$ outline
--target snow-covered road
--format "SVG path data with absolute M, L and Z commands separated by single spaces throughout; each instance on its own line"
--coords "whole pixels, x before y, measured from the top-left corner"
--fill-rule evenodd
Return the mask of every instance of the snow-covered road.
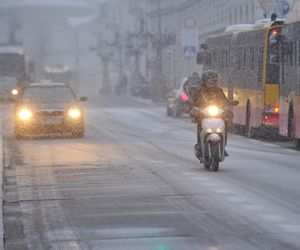
M 185 249 L 231 249 L 300 249 L 300 152 L 273 144 L 231 135 L 228 141 L 229 158 L 222 164 L 218 173 L 206 172 L 194 156 L 193 147 L 195 140 L 195 125 L 186 120 L 181 120 L 165 117 L 165 109 L 151 105 L 141 104 L 139 108 L 133 107 L 91 107 L 87 109 L 87 133 L 84 139 L 59 138 L 48 140 L 43 139 L 23 141 L 6 140 L 5 146 L 4 195 L 5 245 L 7 249 L 148 249 L 158 250 Z

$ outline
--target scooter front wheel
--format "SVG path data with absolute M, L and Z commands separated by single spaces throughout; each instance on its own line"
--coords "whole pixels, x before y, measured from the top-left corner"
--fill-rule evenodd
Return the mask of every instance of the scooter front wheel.
M 217 172 L 219 169 L 219 144 L 215 144 L 211 145 L 211 152 L 212 156 L 211 165 L 211 169 L 213 172 Z

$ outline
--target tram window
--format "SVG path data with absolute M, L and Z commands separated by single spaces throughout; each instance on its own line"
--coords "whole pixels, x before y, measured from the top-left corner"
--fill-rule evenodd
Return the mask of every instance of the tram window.
M 229 58 L 228 54 L 228 50 L 226 48 L 225 53 L 225 69 L 229 68 L 228 67 L 228 56 Z
M 294 66 L 297 66 L 297 55 L 298 51 L 297 46 L 297 42 L 294 42 L 293 44 L 294 48 L 293 63 Z
M 297 51 L 296 42 L 293 42 L 292 45 L 293 49 L 292 58 L 292 66 L 296 66 L 297 65 L 296 62 L 296 55 Z
M 217 61 L 216 56 L 216 52 L 214 49 L 213 54 L 213 59 L 212 68 L 215 69 L 216 69 L 216 65 Z
M 293 47 L 293 43 L 290 43 L 290 53 L 289 57 L 290 61 L 290 66 L 293 66 L 293 54 L 294 52 Z
M 250 49 L 250 66 L 253 71 L 254 68 L 254 49 L 252 46 Z
M 242 52 L 240 47 L 238 50 L 238 69 L 240 70 L 241 69 L 242 61 Z
M 298 64 L 300 67 L 300 41 L 298 41 Z
M 238 69 L 238 67 L 239 59 L 238 61 L 239 56 L 239 52 L 237 48 L 234 53 L 233 62 L 235 67 L 233 68 Z
M 258 82 L 260 83 L 262 82 L 263 72 L 263 60 L 264 50 L 263 48 L 259 48 L 258 55 Z
M 220 50 L 218 54 L 218 62 L 219 60 L 218 64 L 218 68 L 222 70 L 223 68 L 223 61 L 222 54 L 222 50 Z
M 244 70 L 246 67 L 246 56 L 247 58 L 246 49 L 245 47 L 243 50 L 243 62 Z
M 279 66 L 278 64 L 274 64 L 268 63 L 267 68 L 267 80 L 266 78 L 267 83 L 273 84 L 274 82 L 274 84 L 279 82 Z

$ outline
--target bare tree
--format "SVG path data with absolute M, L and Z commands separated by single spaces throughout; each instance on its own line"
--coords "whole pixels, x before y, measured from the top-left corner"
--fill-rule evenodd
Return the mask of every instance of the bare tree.
M 97 45 L 98 46 L 90 48 L 95 51 L 101 60 L 102 64 L 102 87 L 100 90 L 100 94 L 107 94 L 111 93 L 110 71 L 110 62 L 113 56 L 113 52 L 111 50 L 110 52 L 111 45 L 109 42 L 103 39 L 99 36 Z

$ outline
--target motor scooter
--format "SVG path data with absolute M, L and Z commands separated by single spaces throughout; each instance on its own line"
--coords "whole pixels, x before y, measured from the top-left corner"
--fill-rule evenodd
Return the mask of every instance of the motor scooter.
M 196 156 L 204 166 L 204 168 L 215 172 L 219 170 L 219 163 L 224 161 L 225 157 L 226 136 L 227 136 L 225 119 L 227 119 L 229 113 L 231 113 L 228 106 L 216 105 L 210 103 L 203 108 L 193 107 L 191 113 L 192 117 L 197 117 L 194 122 L 201 122 L 200 141 L 201 144 L 199 148 L 195 147 L 195 152 Z M 231 105 L 238 105 L 239 101 L 233 101 Z M 199 146 L 198 143 L 196 146 Z

